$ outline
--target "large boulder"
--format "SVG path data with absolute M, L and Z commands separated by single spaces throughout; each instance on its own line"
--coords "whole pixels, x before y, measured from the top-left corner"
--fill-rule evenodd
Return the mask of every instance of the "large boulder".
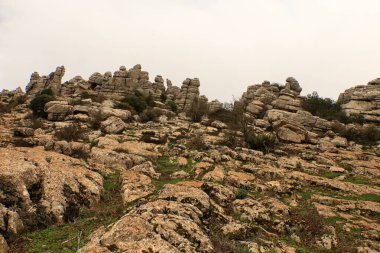
M 187 78 L 183 83 L 182 87 L 181 88 L 180 93 L 176 100 L 177 105 L 179 110 L 181 111 L 185 111 L 191 108 L 191 106 L 193 102 L 196 98 L 199 98 L 199 93 L 200 95 L 199 89 L 200 83 L 198 78 L 194 78 L 194 79 Z
M 26 87 L 26 91 L 27 95 L 35 95 L 39 93 L 44 89 L 51 89 L 53 93 L 53 95 L 58 95 L 60 94 L 62 79 L 65 73 L 65 69 L 64 66 L 59 66 L 61 67 L 57 67 L 55 71 L 53 72 L 48 76 L 42 76 L 42 77 L 36 72 L 34 72 L 31 76 L 30 81 Z
M 298 111 L 295 113 L 285 111 L 276 109 L 272 109 L 267 111 L 264 118 L 270 122 L 275 123 L 273 122 L 279 121 L 292 122 L 298 125 L 305 127 L 308 131 L 325 132 L 331 129 L 331 123 L 327 120 L 314 116 L 310 113 L 305 111 Z
M 359 115 L 363 117 L 367 121 L 371 122 L 380 123 L 380 84 L 379 78 L 369 82 L 368 85 L 362 85 L 351 88 L 340 94 L 338 101 L 341 105 L 343 112 L 348 116 L 352 116 Z
M 290 142 L 297 143 L 301 143 L 306 141 L 307 137 L 307 130 L 303 127 L 299 125 L 286 123 L 285 124 L 281 126 L 276 130 L 277 136 L 280 140 Z
M 67 116 L 73 113 L 73 106 L 71 105 L 66 101 L 51 101 L 47 103 L 46 103 L 44 111 L 48 114 L 48 119 L 52 121 L 64 121 Z
M 117 117 L 113 116 L 111 116 L 106 120 L 102 122 L 101 123 L 101 127 L 102 131 L 108 134 L 118 134 L 122 132 L 125 128 L 126 126 L 125 122 L 121 119 Z
M 27 228 L 69 221 L 77 216 L 82 205 L 91 206 L 100 200 L 103 181 L 101 176 L 97 173 L 91 170 L 80 160 L 56 153 L 44 151 L 43 147 L 38 147 L 34 148 L 0 148 L 0 155 L 2 158 L 0 166 L 0 232 L 8 238 L 15 236 L 25 227 Z M 10 210 L 6 207 L 12 207 Z

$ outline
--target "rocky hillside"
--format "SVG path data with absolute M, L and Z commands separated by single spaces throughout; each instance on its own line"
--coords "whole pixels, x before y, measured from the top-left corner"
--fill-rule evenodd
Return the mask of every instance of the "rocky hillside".
M 122 66 L 117 72 L 95 73 L 87 80 L 78 76 L 62 83 L 65 67 L 59 67 L 47 77 L 33 72 L 25 93 L 20 89 L 0 92 L 0 253 L 17 252 L 77 252 L 81 253 L 132 252 L 151 253 L 162 252 L 348 252 L 369 253 L 380 252 L 380 79 L 347 90 L 340 95 L 338 102 L 321 98 L 315 94 L 305 97 L 300 96 L 302 89 L 296 78 L 289 77 L 284 84 L 266 82 L 248 87 L 239 100 L 224 105 L 217 100 L 211 101 L 200 95 L 200 81 L 196 78 L 187 78 L 179 88 L 159 75 L 151 83 L 148 73 L 137 65 L 128 70 Z

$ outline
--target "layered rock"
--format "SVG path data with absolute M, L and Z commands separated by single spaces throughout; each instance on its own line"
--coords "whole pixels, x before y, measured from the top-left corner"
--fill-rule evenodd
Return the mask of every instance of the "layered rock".
M 7 237 L 11 237 L 17 234 L 25 227 L 68 221 L 75 218 L 81 205 L 85 205 L 90 206 L 99 201 L 102 191 L 102 177 L 97 173 L 90 170 L 82 161 L 59 154 L 55 152 L 45 152 L 42 147 L 32 148 L 26 148 L 8 149 L 0 148 L 0 153 L 2 160 L 0 167 L 0 233 Z
M 214 100 L 208 103 L 209 111 L 211 113 L 219 110 L 223 108 L 223 103 L 222 103 L 218 100 Z
M 25 94 L 19 86 L 18 88 L 12 91 L 7 90 L 3 89 L 0 93 L 0 103 L 8 103 L 15 99 L 16 98 L 25 95 Z
M 62 79 L 65 73 L 65 69 L 64 66 L 56 67 L 56 71 L 52 72 L 49 76 L 41 76 L 36 72 L 34 72 L 31 76 L 30 81 L 26 87 L 26 92 L 27 94 L 32 96 L 37 94 L 41 92 L 42 90 L 47 89 L 51 89 L 53 93 L 53 95 L 59 95 L 60 93 L 62 83 Z
M 255 117 L 259 117 L 266 111 L 274 108 L 286 111 L 295 112 L 299 110 L 302 110 L 301 105 L 301 101 L 299 95 L 302 90 L 297 80 L 293 77 L 289 77 L 286 81 L 285 87 L 275 83 L 271 85 L 269 81 L 265 81 L 261 84 L 249 86 L 246 92 L 243 93 L 242 97 L 241 102 L 245 104 L 247 112 L 251 115 Z
M 361 115 L 366 121 L 371 122 L 380 123 L 380 78 L 378 78 L 369 82 L 367 85 L 358 86 L 351 88 L 340 94 L 338 101 L 341 105 L 343 112 L 348 116 Z
M 182 186 L 175 186 L 170 184 L 165 186 L 160 193 L 157 200 L 143 205 L 134 209 L 110 227 L 106 229 L 102 228 L 96 232 L 89 243 L 79 251 L 80 253 L 93 252 L 111 252 L 108 250 L 111 246 L 116 250 L 122 252 L 203 252 L 214 252 L 212 244 L 204 229 L 202 220 L 211 210 L 210 198 L 202 190 L 190 187 Z
M 175 101 L 178 96 L 179 98 L 180 92 L 181 94 L 181 89 L 178 87 L 173 85 L 171 81 L 168 78 L 166 81 L 167 86 L 166 95 L 168 100 L 170 100 Z
M 190 109 L 192 103 L 195 99 L 199 98 L 200 93 L 199 91 L 200 83 L 198 78 L 194 78 L 194 79 L 187 78 L 184 82 L 183 80 L 183 84 L 181 87 L 180 93 L 178 97 L 177 98 L 176 102 L 179 110 L 184 111 Z

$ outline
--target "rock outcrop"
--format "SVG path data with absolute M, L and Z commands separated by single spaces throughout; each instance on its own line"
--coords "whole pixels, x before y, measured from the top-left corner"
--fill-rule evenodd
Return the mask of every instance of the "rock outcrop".
M 180 111 L 185 111 L 189 109 L 190 109 L 192 102 L 199 97 L 200 94 L 199 89 L 200 84 L 199 79 L 195 78 L 193 79 L 187 78 L 184 82 L 183 80 L 183 84 L 181 87 L 180 93 L 176 100 L 177 105 Z
M 53 152 L 44 151 L 43 147 L 36 148 L 0 148 L 0 155 L 2 159 L 0 166 L 0 233 L 4 236 L 9 237 L 13 237 L 23 230 L 24 227 L 29 228 L 42 225 L 47 225 L 58 222 L 67 222 L 74 218 L 79 209 L 83 205 L 90 206 L 99 201 L 102 191 L 102 177 L 97 173 L 90 170 L 82 161 Z
M 65 69 L 64 66 L 60 66 L 62 67 L 57 67 L 56 70 L 49 75 L 47 76 L 41 76 L 36 72 L 34 72 L 31 76 L 30 81 L 26 87 L 26 92 L 27 94 L 32 96 L 37 94 L 41 92 L 42 90 L 47 89 L 51 89 L 54 95 L 56 95 L 60 94 L 61 87 L 62 83 L 62 79 L 65 73 Z
M 302 110 L 301 105 L 301 101 L 299 95 L 302 90 L 297 80 L 293 77 L 289 77 L 286 81 L 286 85 L 282 86 L 276 83 L 272 84 L 268 81 L 265 81 L 261 84 L 249 86 L 246 92 L 244 92 L 242 96 L 241 101 L 246 107 L 246 111 L 251 115 L 255 117 L 261 117 L 265 111 L 272 109 L 278 109 L 291 112 L 297 112 L 298 110 Z
M 366 121 L 371 122 L 380 123 L 380 78 L 374 80 L 369 82 L 368 85 L 363 85 L 354 87 L 347 90 L 344 93 L 340 94 L 338 101 L 341 105 L 342 110 L 344 111 L 347 116 L 352 116 L 359 115 L 363 117 Z

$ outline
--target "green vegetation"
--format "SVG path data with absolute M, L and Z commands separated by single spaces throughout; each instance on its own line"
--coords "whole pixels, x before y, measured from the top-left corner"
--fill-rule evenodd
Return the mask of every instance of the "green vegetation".
M 140 92 L 136 91 L 135 94 L 125 96 L 117 105 L 117 108 L 122 109 L 131 110 L 136 112 L 139 113 L 143 112 L 148 106 L 154 106 L 154 102 L 152 96 L 144 97 Z
M 176 104 L 174 100 L 170 100 L 166 102 L 166 104 L 170 109 L 172 111 L 176 113 L 178 110 L 177 104 Z
M 246 141 L 249 147 L 249 148 L 266 152 L 268 152 L 274 149 L 278 143 L 278 141 L 275 135 L 271 134 L 256 134 L 252 133 L 247 136 Z
M 192 138 L 188 141 L 187 146 L 190 150 L 195 150 L 202 151 L 207 150 L 207 146 L 205 142 L 204 141 L 203 137 L 200 135 L 196 135 L 196 136 Z
M 304 200 L 306 200 L 311 199 L 312 195 L 311 193 L 307 192 L 301 192 L 300 194 Z
M 35 98 L 30 102 L 29 107 L 32 111 L 35 116 L 45 118 L 47 117 L 47 113 L 44 110 L 46 103 L 55 100 L 55 97 L 51 95 L 52 93 L 51 89 L 46 89 L 42 91 L 41 90 L 41 94 L 35 96 Z
M 105 101 L 106 99 L 106 97 L 102 94 L 95 93 L 97 94 L 90 93 L 86 91 L 85 91 L 80 94 L 82 100 L 83 99 L 90 99 L 94 102 L 101 103 Z
M 165 184 L 175 184 L 183 180 L 180 179 L 174 179 L 170 178 L 170 175 L 175 172 L 183 170 L 188 173 L 192 173 L 192 169 L 194 165 L 193 161 L 190 159 L 187 160 L 187 165 L 181 168 L 178 164 L 170 161 L 168 157 L 163 156 L 159 158 L 156 162 L 156 172 L 161 173 L 161 175 L 159 179 L 152 179 L 152 183 L 154 184 L 156 188 L 156 192 L 157 192 L 163 188 Z
M 191 104 L 191 106 L 187 112 L 186 113 L 188 117 L 190 117 L 193 122 L 201 122 L 203 116 L 208 114 L 208 106 L 207 101 L 202 100 L 197 97 L 195 97 Z
M 120 190 L 120 184 L 118 183 L 120 172 L 114 169 L 114 173 L 104 176 L 103 188 L 104 186 L 104 194 L 100 202 L 91 208 L 82 208 L 80 211 L 79 216 L 71 223 L 60 225 L 53 225 L 46 228 L 33 231 L 27 231 L 19 237 L 24 239 L 23 241 L 19 240 L 13 245 L 11 245 L 11 252 L 39 253 L 43 252 L 66 253 L 77 252 L 79 234 L 80 236 L 81 234 L 79 246 L 82 247 L 88 242 L 88 237 L 94 230 L 103 225 L 106 226 L 118 220 L 124 213 L 123 201 L 119 192 Z
M 208 115 L 211 122 L 217 120 L 222 122 L 226 124 L 231 128 L 232 126 L 236 125 L 236 119 L 234 114 L 233 111 L 222 108 L 213 112 Z
M 151 121 L 157 121 L 159 117 L 163 115 L 164 114 L 162 110 L 157 108 L 147 108 L 140 114 L 140 118 L 141 122 L 145 123 Z
M 354 141 L 360 144 L 365 145 L 371 146 L 376 145 L 377 142 L 380 141 L 380 130 L 378 127 L 371 125 L 372 126 L 358 127 L 347 126 L 340 124 L 333 124 L 332 128 L 334 132 L 338 133 L 340 136 L 344 137 L 348 140 L 350 141 Z
M 365 194 L 361 195 L 354 195 L 341 197 L 348 200 L 365 201 L 370 201 L 380 203 L 380 195 L 370 194 Z
M 371 183 L 370 179 L 362 177 L 358 177 L 350 176 L 346 178 L 345 181 L 348 182 L 355 184 L 362 184 L 367 185 L 371 184 Z
M 323 177 L 327 178 L 332 179 L 333 179 L 342 175 L 342 173 L 332 172 L 324 172 L 317 175 Z
M 339 216 L 335 216 L 327 218 L 324 219 L 324 223 L 325 223 L 329 225 L 336 225 L 338 223 L 344 222 L 345 220 L 345 219 Z
M 4 104 L 0 103 L 0 114 L 3 113 L 10 113 L 12 109 L 21 104 L 25 103 L 26 99 L 26 96 L 18 96 L 14 98 L 7 104 Z
M 75 124 L 68 125 L 56 130 L 54 136 L 56 138 L 59 140 L 65 140 L 69 142 L 72 141 L 78 141 L 79 139 L 83 139 L 85 136 L 86 131 L 78 124 L 75 123 Z
M 323 98 L 319 96 L 317 92 L 313 92 L 312 94 L 308 94 L 301 102 L 301 105 L 304 110 L 308 111 L 312 114 L 319 117 L 329 120 L 337 120 L 344 123 L 355 123 L 364 124 L 364 118 L 359 115 L 355 115 L 347 117 L 341 109 L 340 104 L 336 102 L 329 98 Z
M 244 199 L 248 197 L 248 191 L 245 189 L 239 188 L 235 193 L 235 198 L 238 199 Z

